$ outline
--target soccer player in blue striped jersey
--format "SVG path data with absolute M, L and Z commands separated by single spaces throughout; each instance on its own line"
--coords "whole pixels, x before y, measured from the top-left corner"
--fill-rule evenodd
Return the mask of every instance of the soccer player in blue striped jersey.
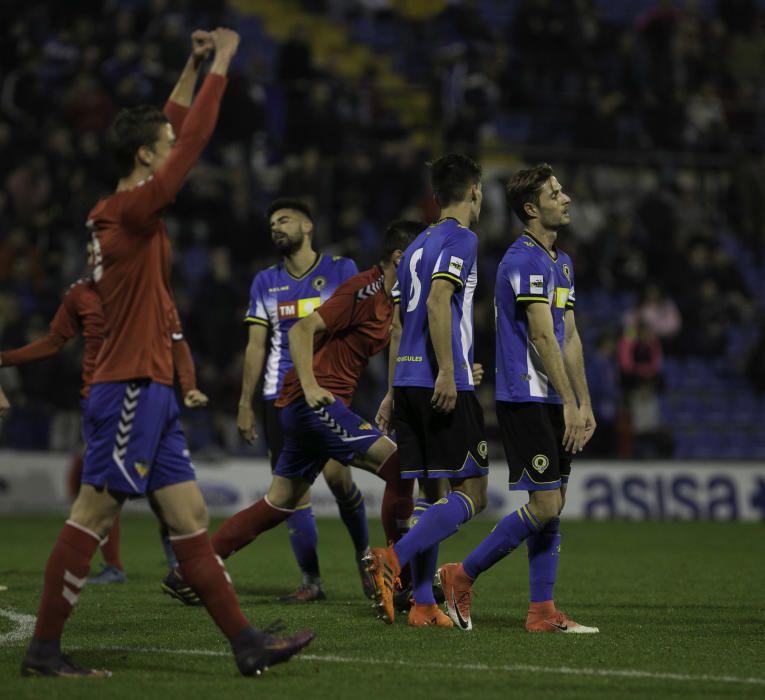
M 393 589 L 402 567 L 411 562 L 415 615 L 421 616 L 435 607 L 432 584 L 437 562 L 438 544 L 485 507 L 488 469 L 487 452 L 482 411 L 474 392 L 473 366 L 473 297 L 477 282 L 477 235 L 469 228 L 478 222 L 482 201 L 481 166 L 461 154 L 447 154 L 431 164 L 431 179 L 434 196 L 441 209 L 441 219 L 421 233 L 405 252 L 398 268 L 400 303 L 401 338 L 398 347 L 390 347 L 396 363 L 393 379 L 393 425 L 399 450 L 402 478 L 420 478 L 420 498 L 416 506 L 418 517 L 407 535 L 386 549 L 373 549 L 369 559 L 371 572 L 375 578 L 375 592 L 386 622 L 394 622 Z M 451 627 L 441 611 L 430 616 L 433 625 Z M 451 482 L 452 491 L 442 498 L 444 477 Z
M 528 632 L 596 633 L 599 628 L 582 626 L 556 607 L 552 598 L 560 550 L 560 513 L 562 509 L 573 455 L 581 450 L 593 434 L 596 425 L 585 375 L 582 347 L 574 317 L 575 295 L 574 272 L 572 259 L 557 247 L 558 230 L 570 223 L 568 208 L 570 201 L 548 164 L 541 164 L 514 174 L 508 185 L 509 202 L 526 229 L 508 249 L 499 266 L 495 287 L 497 376 L 496 381 L 497 415 L 509 468 L 509 489 L 529 491 L 529 503 L 501 520 L 482 543 L 461 563 L 444 565 L 438 570 L 450 618 L 464 631 L 472 628 L 470 609 L 474 579 L 526 541 L 529 562 L 530 600 L 526 623 Z
M 285 375 L 292 366 L 288 342 L 288 332 L 297 321 L 308 316 L 330 297 L 340 284 L 358 272 L 355 263 L 346 257 L 322 255 L 312 247 L 313 222 L 310 208 L 302 200 L 281 198 L 271 203 L 268 210 L 272 241 L 282 256 L 279 263 L 258 273 L 253 280 L 245 322 L 250 325 L 238 414 L 238 427 L 244 438 L 252 443 L 256 436 L 256 425 L 252 402 L 257 382 L 263 373 L 264 435 L 273 469 L 282 450 L 283 437 L 277 409 L 274 404 L 280 393 Z M 287 521 L 292 548 L 302 573 L 302 582 L 297 591 L 283 598 L 286 602 L 308 602 L 326 599 L 321 582 L 317 550 L 318 534 L 310 502 L 310 493 L 305 498 Z M 350 533 L 366 596 L 372 596 L 372 587 L 360 561 L 368 549 L 368 532 L 363 495 L 353 481 L 350 471 L 334 460 L 329 460 L 323 471 L 324 477 L 337 502 L 341 517 Z

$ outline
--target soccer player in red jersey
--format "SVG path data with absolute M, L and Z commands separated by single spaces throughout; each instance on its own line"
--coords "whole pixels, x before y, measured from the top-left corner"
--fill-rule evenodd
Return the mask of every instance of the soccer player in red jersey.
M 296 323 L 289 332 L 289 345 L 294 367 L 287 373 L 277 404 L 284 435 L 284 445 L 274 469 L 271 485 L 265 498 L 228 519 L 213 536 L 212 543 L 216 553 L 224 559 L 251 542 L 260 534 L 287 519 L 303 498 L 329 458 L 376 473 L 387 482 L 382 509 L 383 528 L 391 541 L 399 539 L 412 511 L 412 481 L 400 478 L 396 445 L 373 425 L 351 411 L 349 405 L 360 376 L 370 357 L 389 345 L 393 319 L 395 270 L 403 251 L 424 226 L 418 223 L 402 221 L 391 225 L 385 233 L 381 263 L 343 282 L 331 297 L 310 315 Z
M 94 372 L 85 421 L 89 434 L 80 492 L 48 560 L 34 634 L 21 665 L 22 676 L 105 677 L 110 672 L 82 667 L 61 651 L 60 640 L 65 623 L 85 583 L 92 556 L 128 497 L 147 496 L 170 530 L 172 545 L 184 578 L 194 588 L 213 619 L 230 642 L 238 668 L 243 675 L 258 675 L 267 667 L 287 660 L 314 639 L 310 631 L 280 638 L 255 629 L 243 615 L 227 573 L 211 547 L 207 531 L 207 512 L 189 457 L 173 390 L 172 336 L 174 308 L 170 287 L 170 243 L 161 214 L 174 198 L 212 135 L 226 83 L 226 74 L 240 41 L 236 32 L 219 28 L 212 32 L 195 32 L 192 36 L 192 52 L 163 112 L 145 105 L 121 111 L 110 128 L 109 140 L 120 176 L 116 191 L 93 208 L 88 222 L 93 234 L 95 262 L 93 277 L 103 305 L 106 335 Z M 191 104 L 200 61 L 214 50 L 212 66 Z
M 22 347 L 0 353 L 0 366 L 15 366 L 50 357 L 60 352 L 68 340 L 82 334 L 84 341 L 81 396 L 80 405 L 84 416 L 97 357 L 104 340 L 104 318 L 101 300 L 96 291 L 90 271 L 69 287 L 50 325 L 48 334 Z M 206 406 L 208 399 L 196 386 L 196 376 L 190 349 L 184 338 L 180 321 L 176 311 L 172 341 L 173 365 L 180 382 L 185 405 L 190 408 Z M 125 582 L 126 578 L 120 555 L 120 522 L 117 516 L 101 549 L 105 562 L 103 570 L 87 582 L 99 584 Z M 77 456 L 69 475 L 70 491 L 75 498 L 79 490 L 83 463 L 82 456 Z M 169 568 L 173 569 L 177 564 L 170 545 L 168 529 L 162 523 L 160 532 Z M 93 257 L 91 243 L 88 247 L 88 266 L 92 269 Z M 83 439 L 86 445 L 89 438 L 83 429 Z

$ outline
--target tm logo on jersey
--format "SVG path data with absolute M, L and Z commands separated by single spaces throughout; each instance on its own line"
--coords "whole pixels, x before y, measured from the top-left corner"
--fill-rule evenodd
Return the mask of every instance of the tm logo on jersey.
M 321 303 L 320 297 L 301 299 L 300 300 L 279 302 L 277 309 L 279 320 L 298 318 L 303 318 L 309 315 L 319 307 Z
M 543 275 L 530 275 L 529 279 L 529 283 L 530 293 L 535 294 L 544 294 L 544 284 Z
M 449 264 L 448 271 L 458 277 L 460 277 L 464 264 L 464 260 L 461 258 L 455 256 L 451 256 Z

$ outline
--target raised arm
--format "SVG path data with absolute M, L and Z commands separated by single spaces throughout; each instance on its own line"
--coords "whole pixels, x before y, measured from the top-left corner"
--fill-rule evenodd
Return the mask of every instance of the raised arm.
M 444 279 L 433 279 L 427 302 L 427 311 L 430 336 L 438 364 L 438 372 L 435 383 L 433 396 L 431 402 L 435 410 L 445 413 L 453 411 L 456 404 L 457 392 L 454 371 L 454 365 L 451 333 L 452 327 L 452 317 L 451 300 L 456 288 L 452 282 Z
M 192 33 L 192 50 L 185 66 L 163 110 L 170 121 L 176 136 L 180 134 L 188 109 L 191 105 L 201 63 L 214 50 L 214 46 L 211 33 L 202 30 L 198 30 Z
M 152 233 L 156 228 L 147 224 L 163 209 L 173 202 L 185 179 L 206 146 L 212 134 L 218 117 L 220 105 L 226 85 L 226 76 L 231 61 L 237 50 L 240 37 L 235 32 L 225 29 L 216 29 L 211 35 L 215 48 L 215 56 L 209 73 L 205 79 L 185 118 L 181 132 L 166 158 L 157 171 L 140 186 L 124 192 L 123 208 L 125 224 L 137 232 Z
M 288 336 L 291 357 L 307 403 L 312 408 L 333 403 L 335 399 L 332 393 L 319 386 L 313 370 L 313 357 L 314 335 L 327 329 L 327 325 L 321 315 L 317 311 L 313 313 L 296 323 L 290 330 Z
M 527 307 L 529 337 L 541 359 L 545 372 L 563 401 L 565 432 L 563 440 L 563 447 L 570 452 L 580 451 L 584 443 L 585 427 L 583 418 L 578 406 L 576 396 L 565 370 L 564 363 L 554 331 L 552 314 L 547 303 L 529 303 Z
M 253 323 L 249 328 L 249 338 L 245 353 L 242 382 L 242 386 L 237 417 L 237 426 L 240 433 L 245 440 L 251 443 L 257 438 L 255 414 L 253 408 L 253 399 L 256 387 L 260 378 L 265 359 L 268 327 L 265 323 Z
M 67 341 L 66 338 L 50 330 L 47 335 L 19 348 L 12 350 L 0 353 L 0 366 L 9 366 L 22 365 L 34 361 L 50 357 L 58 353 Z
M 585 432 L 583 445 L 589 441 L 593 434 L 596 427 L 596 423 L 592 409 L 591 399 L 587 383 L 583 354 L 582 342 L 577 329 L 573 310 L 567 310 L 564 317 L 565 323 L 563 357 L 567 374 L 578 401 L 580 409 L 585 421 Z

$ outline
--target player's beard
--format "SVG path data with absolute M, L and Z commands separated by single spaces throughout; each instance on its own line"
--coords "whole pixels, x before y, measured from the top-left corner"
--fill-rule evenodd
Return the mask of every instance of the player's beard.
M 274 246 L 276 247 L 280 255 L 284 257 L 288 257 L 295 253 L 300 247 L 302 243 L 302 239 L 296 240 L 292 240 L 287 236 L 283 237 L 273 241 Z

